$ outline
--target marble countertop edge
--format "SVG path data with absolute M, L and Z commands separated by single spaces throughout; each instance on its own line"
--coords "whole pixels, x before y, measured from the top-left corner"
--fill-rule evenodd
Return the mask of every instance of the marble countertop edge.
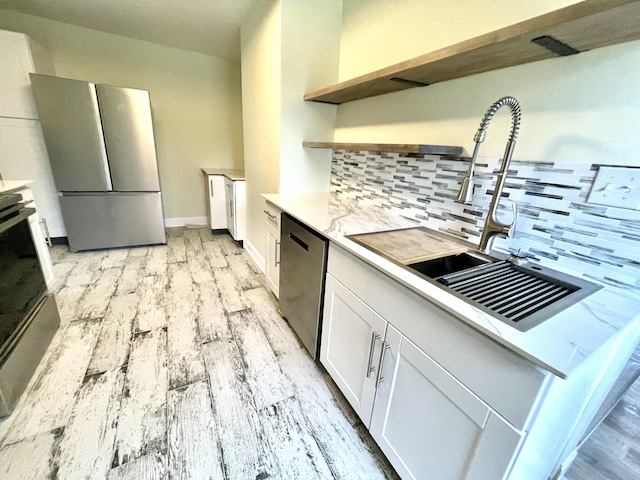
M 578 303 L 525 332 L 517 330 L 431 283 L 345 237 L 347 235 L 413 227 L 417 224 L 400 219 L 386 217 L 383 213 L 361 209 L 352 200 L 343 200 L 331 194 L 282 195 L 278 194 L 262 194 L 263 198 L 324 236 L 335 244 L 415 293 L 441 308 L 498 343 L 557 376 L 565 378 L 596 350 L 616 336 L 624 334 L 635 322 L 640 322 L 640 297 L 609 287 L 605 287 Z
M 233 181 L 240 181 L 245 180 L 245 174 L 244 170 L 240 169 L 226 169 L 216 168 L 202 167 L 201 170 L 204 174 L 209 175 L 221 175 L 226 177 Z

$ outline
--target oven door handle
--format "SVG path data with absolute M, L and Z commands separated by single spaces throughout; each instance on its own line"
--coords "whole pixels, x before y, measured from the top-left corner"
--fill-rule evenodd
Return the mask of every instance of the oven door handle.
M 8 218 L 0 220 L 0 234 L 6 231 L 10 228 L 16 225 L 22 221 L 28 219 L 29 216 L 33 215 L 37 211 L 33 208 L 29 207 L 25 207 L 18 210 L 18 215 Z

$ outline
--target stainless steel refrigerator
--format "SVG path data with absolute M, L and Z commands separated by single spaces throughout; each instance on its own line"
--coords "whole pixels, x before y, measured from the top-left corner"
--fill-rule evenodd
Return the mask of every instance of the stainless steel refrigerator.
M 33 90 L 56 187 L 59 193 L 61 209 L 71 251 L 166 243 L 164 224 L 149 95 L 147 91 L 103 85 L 38 74 L 30 74 Z

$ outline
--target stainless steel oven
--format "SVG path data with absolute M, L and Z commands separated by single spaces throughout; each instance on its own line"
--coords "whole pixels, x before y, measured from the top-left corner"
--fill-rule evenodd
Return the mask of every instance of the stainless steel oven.
M 59 325 L 59 317 L 54 297 L 49 293 L 40 266 L 29 223 L 29 217 L 35 213 L 35 209 L 24 206 L 20 195 L 0 195 L 0 416 L 8 415 L 13 409 L 35 370 Z

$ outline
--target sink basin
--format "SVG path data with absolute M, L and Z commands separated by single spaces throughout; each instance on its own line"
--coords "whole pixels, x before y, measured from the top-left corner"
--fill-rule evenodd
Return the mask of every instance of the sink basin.
M 534 264 L 509 261 L 483 254 L 460 242 L 448 237 L 444 248 L 433 236 L 437 233 L 421 227 L 408 229 L 347 236 L 346 237 L 436 285 L 499 320 L 521 331 L 529 330 L 600 289 L 599 285 Z
M 420 262 L 407 265 L 408 267 L 425 276 L 433 279 L 446 275 L 458 272 L 496 261 L 496 259 L 473 252 L 466 252 L 457 255 L 453 255 L 435 259 Z
M 433 278 L 452 293 L 478 308 L 521 331 L 528 330 L 590 295 L 602 287 L 590 282 L 536 265 L 529 264 L 519 265 L 507 260 L 501 260 L 468 253 L 420 263 L 410 267 L 429 278 Z

